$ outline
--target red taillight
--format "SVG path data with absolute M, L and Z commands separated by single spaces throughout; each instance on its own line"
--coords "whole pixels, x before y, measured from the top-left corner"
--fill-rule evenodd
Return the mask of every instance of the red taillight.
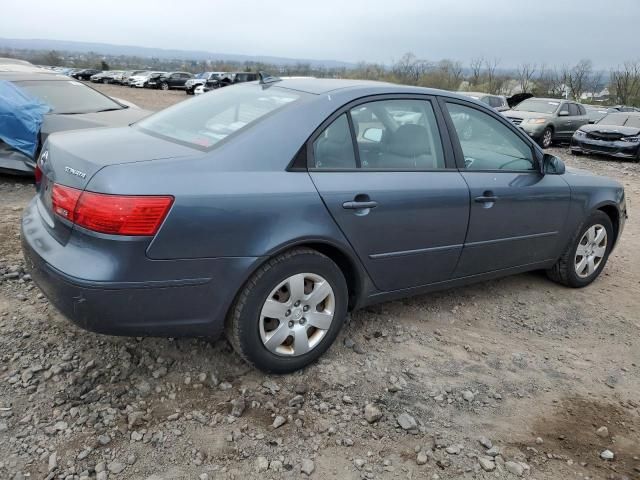
M 54 212 L 62 217 L 90 230 L 102 233 L 118 235 L 147 236 L 156 234 L 160 226 L 167 214 L 173 202 L 173 196 L 143 196 L 102 194 L 80 190 L 55 184 L 52 191 L 52 204 Z
M 72 222 L 74 221 L 74 212 L 79 198 L 83 191 L 74 188 L 63 186 L 58 184 L 54 184 L 52 190 L 52 208 L 54 213 Z
M 42 178 L 42 171 L 40 168 L 40 167 L 39 163 L 36 163 L 36 166 L 34 172 L 35 181 L 36 185 L 40 185 Z

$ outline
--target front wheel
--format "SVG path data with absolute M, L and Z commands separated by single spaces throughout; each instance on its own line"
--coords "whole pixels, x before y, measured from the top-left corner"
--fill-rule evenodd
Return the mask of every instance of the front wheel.
M 612 223 L 608 215 L 601 211 L 597 211 L 592 214 L 578 231 L 567 247 L 558 261 L 547 273 L 552 280 L 570 287 L 579 288 L 587 286 L 597 278 L 606 264 L 614 242 L 614 233 Z
M 225 327 L 227 337 L 236 351 L 245 361 L 266 372 L 279 373 L 289 373 L 304 367 L 318 359 L 331 345 L 340 331 L 347 313 L 348 293 L 345 279 L 339 267 L 325 255 L 309 248 L 297 248 L 271 259 L 254 273 L 238 296 L 228 316 Z
M 545 149 L 550 147 L 552 146 L 553 138 L 553 132 L 551 128 L 547 126 L 543 132 L 539 142 L 540 146 Z
M 162 82 L 164 83 L 161 83 L 160 87 L 161 89 L 167 91 L 165 90 L 169 90 L 169 86 L 166 82 Z

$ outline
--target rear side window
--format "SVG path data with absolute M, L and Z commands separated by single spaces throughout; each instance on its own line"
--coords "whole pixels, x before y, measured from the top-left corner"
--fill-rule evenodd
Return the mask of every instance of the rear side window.
M 503 101 L 501 97 L 489 97 L 489 103 L 491 107 L 495 108 L 499 108 L 503 106 Z
M 577 104 L 575 104 L 571 103 L 570 105 L 569 103 L 569 112 L 570 116 L 578 116 L 581 114 Z
M 361 166 L 362 169 L 417 170 L 428 170 L 445 168 L 444 154 L 433 108 L 428 100 L 399 99 L 370 102 L 353 108 L 350 113 L 353 120 Z
M 137 123 L 136 126 L 144 131 L 172 140 L 202 148 L 210 148 L 227 137 L 257 122 L 264 117 L 291 104 L 306 94 L 273 87 L 264 90 L 257 85 L 239 85 L 232 88 L 217 89 L 189 102 L 183 102 L 161 111 Z
M 579 114 L 582 115 L 587 115 L 587 113 L 585 107 L 582 105 L 578 105 L 579 110 Z
M 327 169 L 351 169 L 356 168 L 356 160 L 352 140 L 351 133 L 346 113 L 341 115 L 328 126 L 313 143 L 313 149 L 315 164 L 316 168 Z

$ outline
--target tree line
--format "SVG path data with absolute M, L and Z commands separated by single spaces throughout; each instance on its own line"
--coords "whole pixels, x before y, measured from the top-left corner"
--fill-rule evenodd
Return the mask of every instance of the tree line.
M 640 106 L 640 60 L 627 62 L 607 72 L 595 70 L 591 61 L 587 59 L 579 60 L 575 65 L 552 66 L 544 64 L 522 63 L 514 69 L 501 68 L 500 58 L 475 57 L 466 65 L 459 61 L 447 59 L 432 61 L 421 59 L 412 53 L 406 53 L 390 65 L 375 63 L 361 62 L 352 67 L 325 67 L 303 62 L 287 65 L 279 65 L 257 62 L 207 61 L 149 58 L 121 55 L 104 55 L 93 52 L 79 54 L 66 52 L 25 50 L 17 52 L 0 52 L 0 56 L 18 56 L 34 63 L 44 65 L 107 69 L 145 69 L 167 71 L 180 70 L 195 73 L 205 71 L 263 71 L 284 76 L 308 76 L 376 80 L 450 90 L 463 90 L 508 95 L 521 92 L 530 93 L 537 96 L 568 97 L 580 100 L 585 93 L 597 93 L 606 87 L 609 91 L 608 103 Z M 587 103 L 594 98 L 586 98 Z

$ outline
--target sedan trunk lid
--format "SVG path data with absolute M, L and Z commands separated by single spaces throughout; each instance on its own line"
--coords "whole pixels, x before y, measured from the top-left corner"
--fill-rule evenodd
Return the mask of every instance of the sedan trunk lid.
M 62 244 L 66 243 L 74 225 L 53 212 L 52 197 L 55 184 L 73 188 L 79 190 L 84 190 L 93 176 L 105 166 L 191 156 L 202 153 L 191 148 L 157 138 L 130 127 L 96 129 L 91 131 L 58 133 L 50 137 L 44 146 L 39 161 L 42 177 L 38 192 L 38 208 L 51 234 Z M 124 194 L 134 194 L 137 192 L 120 192 Z

